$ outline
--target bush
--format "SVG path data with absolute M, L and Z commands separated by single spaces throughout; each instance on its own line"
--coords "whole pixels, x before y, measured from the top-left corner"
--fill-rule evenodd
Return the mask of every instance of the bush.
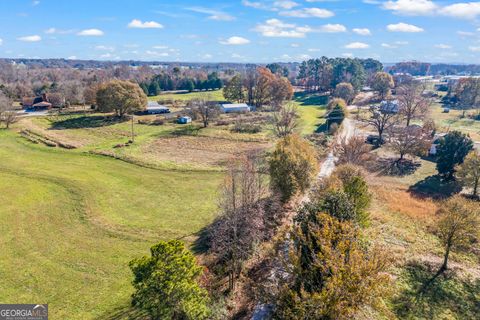
M 136 291 L 132 296 L 132 304 L 144 310 L 154 319 L 206 319 L 209 313 L 207 305 L 208 297 L 207 293 L 197 282 L 202 273 L 202 268 L 197 265 L 194 255 L 186 249 L 183 243 L 178 240 L 173 240 L 166 242 L 162 241 L 151 247 L 151 256 L 130 261 L 130 267 L 134 275 L 133 285 Z
M 231 131 L 239 133 L 250 133 L 252 134 L 261 132 L 262 129 L 260 125 L 248 123 L 244 123 L 239 121 L 237 121 Z
M 374 305 L 385 293 L 390 278 L 386 273 L 388 262 L 386 255 L 379 250 L 366 248 L 359 239 L 358 229 L 348 222 L 342 222 L 328 215 L 319 213 L 315 213 L 300 217 L 292 235 L 293 241 L 288 241 L 294 245 L 289 252 L 291 268 L 288 268 L 293 283 L 283 286 L 278 296 L 274 319 L 352 319 L 357 311 L 365 305 Z
M 270 173 L 272 189 L 280 194 L 280 197 L 283 202 L 287 202 L 296 194 L 306 191 L 310 186 L 318 171 L 318 165 L 314 148 L 309 143 L 309 142 L 294 134 L 280 139 L 275 148 L 269 160 Z

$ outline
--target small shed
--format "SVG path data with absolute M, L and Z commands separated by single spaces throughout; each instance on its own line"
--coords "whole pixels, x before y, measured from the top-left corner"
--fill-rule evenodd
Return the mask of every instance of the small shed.
M 146 113 L 149 114 L 159 114 L 170 113 L 170 109 L 153 101 L 149 101 L 147 106 Z
M 240 103 L 236 104 L 222 104 L 221 107 L 221 111 L 224 113 L 244 113 L 249 112 L 253 109 L 251 107 L 244 103 Z
M 178 118 L 177 122 L 179 123 L 177 124 L 187 124 L 192 122 L 192 121 L 191 117 L 185 116 Z
M 22 99 L 22 107 L 25 109 L 36 109 L 34 110 L 48 109 L 52 108 L 52 104 L 50 103 L 48 98 L 46 94 L 42 94 L 41 96 L 33 97 L 27 97 Z

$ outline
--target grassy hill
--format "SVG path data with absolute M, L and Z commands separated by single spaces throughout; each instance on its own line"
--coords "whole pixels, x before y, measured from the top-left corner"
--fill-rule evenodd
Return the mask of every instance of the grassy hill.
M 109 158 L 78 153 L 29 144 L 11 132 L 1 130 L 0 135 L 0 228 L 0 242 L 2 249 L 0 264 L 2 279 L 0 283 L 0 301 L 35 301 L 41 303 L 50 303 L 52 318 L 85 319 L 94 318 L 120 307 L 128 306 L 131 290 L 128 263 L 131 259 L 147 253 L 150 246 L 159 240 L 192 235 L 210 222 L 215 214 L 215 194 L 222 175 L 218 173 L 196 171 L 186 172 L 147 169 Z

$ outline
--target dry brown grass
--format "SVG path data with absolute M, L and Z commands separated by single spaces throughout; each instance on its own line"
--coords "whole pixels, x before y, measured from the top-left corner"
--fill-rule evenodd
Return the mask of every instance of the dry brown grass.
M 406 190 L 402 188 L 396 188 L 392 186 L 387 187 L 378 185 L 372 187 L 372 191 L 376 194 L 377 199 L 387 207 L 389 211 L 399 213 L 407 216 L 412 219 L 421 220 L 428 223 L 432 221 L 437 209 L 436 205 L 432 200 L 415 198 Z
M 178 137 L 171 137 L 159 138 L 152 143 L 143 147 L 142 152 L 149 156 L 153 156 L 160 160 L 184 164 L 215 165 L 224 165 L 226 161 L 235 155 L 255 150 L 266 150 L 271 144 L 263 142 L 249 142 L 198 136 L 180 136 Z

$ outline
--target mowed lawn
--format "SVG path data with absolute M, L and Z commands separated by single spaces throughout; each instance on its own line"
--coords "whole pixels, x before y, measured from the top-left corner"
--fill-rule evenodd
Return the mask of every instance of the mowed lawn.
M 201 99 L 199 98 L 207 99 L 215 101 L 224 101 L 225 99 L 223 96 L 223 90 L 214 90 L 210 91 L 200 91 L 196 92 L 176 93 L 165 93 L 155 96 L 151 96 L 147 98 L 152 101 L 164 100 L 168 100 L 187 101 L 194 99 Z
M 190 241 L 194 239 L 193 235 L 211 222 L 215 215 L 216 191 L 222 177 L 221 173 L 194 171 L 189 172 L 152 170 L 105 157 L 90 155 L 30 144 L 12 132 L 0 130 L 0 246 L 2 250 L 0 257 L 0 302 L 5 303 L 48 303 L 52 319 L 90 319 L 112 314 L 114 310 L 128 306 L 132 288 L 130 284 L 131 276 L 128 266 L 130 260 L 148 253 L 149 247 L 160 240 L 183 237 Z

